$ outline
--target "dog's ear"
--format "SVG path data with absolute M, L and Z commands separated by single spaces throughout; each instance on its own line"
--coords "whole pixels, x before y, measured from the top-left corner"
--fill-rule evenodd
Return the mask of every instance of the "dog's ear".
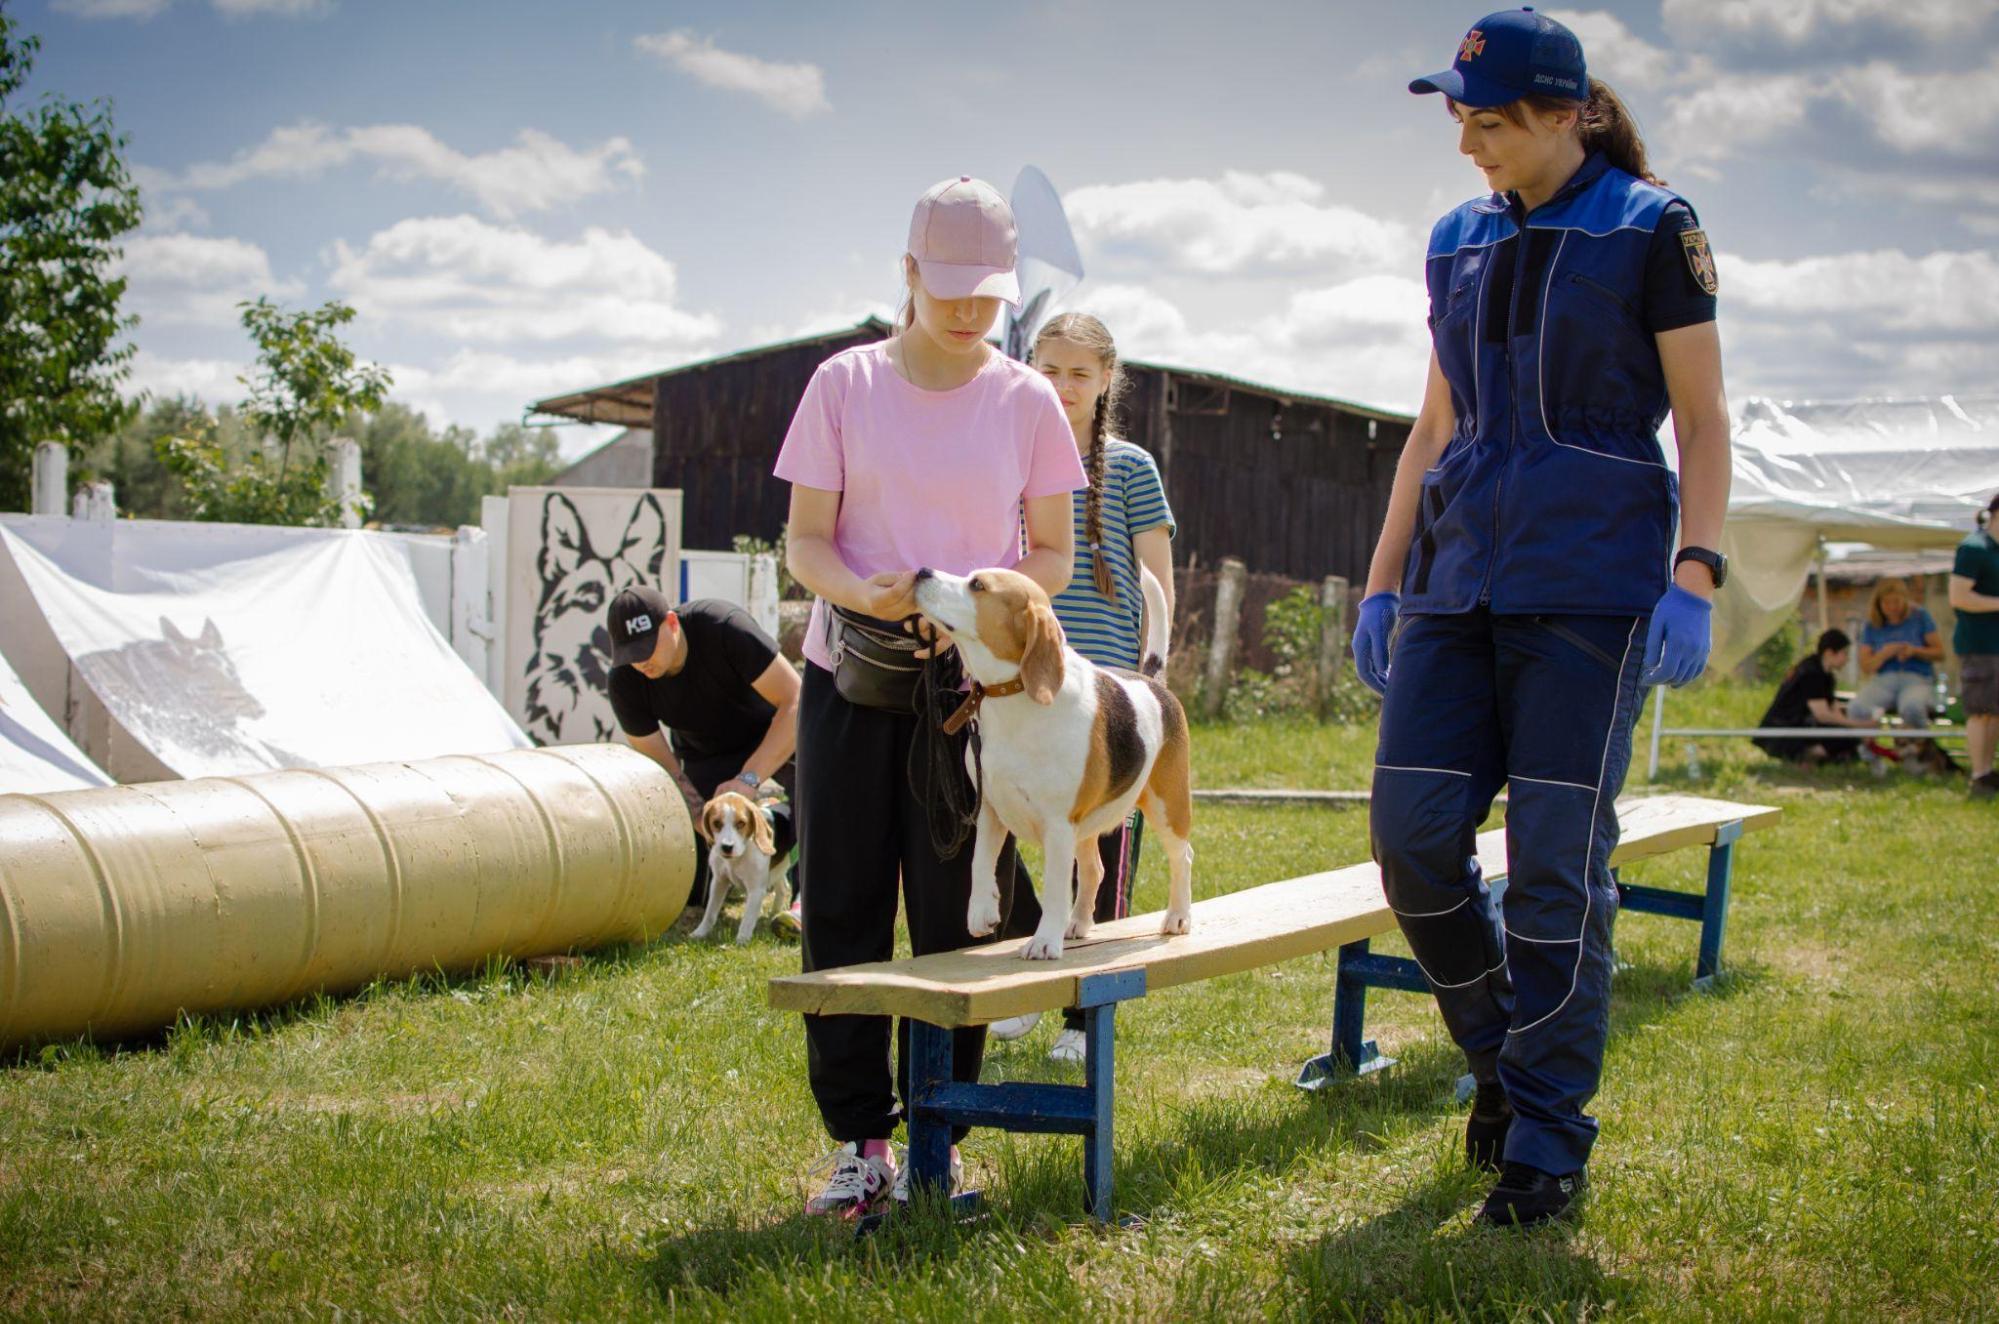
M 696 821 L 697 832 L 705 840 L 712 843 L 716 832 L 714 822 L 718 804 L 711 799 L 703 808 Z
M 657 585 L 660 580 L 667 548 L 667 522 L 665 513 L 658 499 L 648 492 L 635 504 L 621 538 L 619 557 L 639 570 L 648 585 Z
M 765 855 L 774 857 L 775 853 L 774 837 L 768 808 L 751 801 L 751 808 L 753 819 L 753 841 L 756 849 Z
M 1034 601 L 1027 606 L 1027 638 L 1020 665 L 1020 677 L 1030 697 L 1038 704 L 1051 705 L 1064 680 L 1063 633 L 1051 607 L 1046 602 Z
M 554 584 L 592 558 L 587 528 L 575 504 L 560 492 L 545 495 L 542 516 L 541 543 L 536 562 L 538 574 L 544 588 L 544 598 Z

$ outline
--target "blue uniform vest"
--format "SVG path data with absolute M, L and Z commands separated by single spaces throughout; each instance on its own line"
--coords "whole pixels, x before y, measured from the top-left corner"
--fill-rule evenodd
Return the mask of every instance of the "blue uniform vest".
M 1647 257 L 1656 226 L 1676 195 L 1609 165 L 1594 152 L 1558 194 L 1528 216 L 1499 195 L 1465 203 L 1433 228 L 1427 262 L 1433 343 L 1452 396 L 1457 426 L 1445 452 L 1423 478 L 1416 536 L 1404 571 L 1403 611 L 1454 614 L 1484 605 L 1497 614 L 1646 614 L 1667 588 L 1678 501 L 1676 477 L 1667 467 L 1656 435 L 1670 408 L 1656 345 L 1642 317 Z M 1486 296 L 1496 277 L 1511 293 L 1506 335 L 1499 334 Z

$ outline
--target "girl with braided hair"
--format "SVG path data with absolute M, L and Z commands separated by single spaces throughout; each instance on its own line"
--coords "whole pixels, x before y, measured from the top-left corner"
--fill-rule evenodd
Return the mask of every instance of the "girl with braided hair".
M 1035 338 L 1030 361 L 1056 387 L 1083 463 L 1089 486 L 1073 495 L 1075 561 L 1068 587 L 1052 600 L 1068 644 L 1097 664 L 1139 670 L 1144 634 L 1142 576 L 1154 576 L 1163 591 L 1169 621 L 1174 597 L 1170 540 L 1175 527 L 1156 464 L 1146 449 L 1115 436 L 1117 413 L 1125 385 L 1113 339 L 1102 321 L 1086 313 L 1067 313 L 1051 319 Z M 1098 839 L 1106 883 L 1098 891 L 1095 917 L 1099 923 L 1127 915 L 1136 874 L 1142 820 L 1136 810 L 1121 830 Z M 1010 936 L 1031 932 L 1041 916 L 1032 889 L 1017 885 L 1005 932 Z M 1055 1060 L 1083 1061 L 1082 1013 L 1071 1008 L 1049 1056 Z M 989 1033 L 1003 1039 L 1022 1036 L 1038 1022 L 1038 1014 L 996 1022 Z

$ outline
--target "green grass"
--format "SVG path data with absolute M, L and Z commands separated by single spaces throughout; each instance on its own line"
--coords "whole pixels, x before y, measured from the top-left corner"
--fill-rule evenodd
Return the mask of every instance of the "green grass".
M 1147 998 L 1120 1013 L 1117 1204 L 1143 1226 L 1105 1233 L 1082 1219 L 1078 1141 L 979 1132 L 965 1148 L 992 1215 L 967 1229 L 930 1217 L 864 1244 L 795 1216 L 810 1167 L 828 1148 L 806 1090 L 798 1020 L 764 1009 L 763 981 L 796 967 L 796 950 L 761 936 L 747 951 L 671 937 L 544 975 L 497 963 L 474 977 L 407 981 L 253 1017 L 195 1020 L 145 1045 L 52 1045 L 0 1070 L 0 1310 L 11 1316 L 207 1316 L 837 1319 L 1974 1318 L 1999 1312 L 1999 1122 L 1990 1093 L 1999 1044 L 1999 813 L 1965 802 L 1961 784 L 1779 771 L 1739 743 L 1707 742 L 1702 782 L 1689 782 L 1673 749 L 1663 785 L 1783 804 L 1785 818 L 1741 847 L 1726 980 L 1714 996 L 1689 993 L 1695 926 L 1647 915 L 1624 918 L 1593 1194 L 1578 1225 L 1541 1234 L 1493 1233 L 1470 1225 L 1482 1184 L 1458 1165 L 1457 1061 L 1426 998 L 1375 994 L 1370 1030 L 1401 1063 L 1384 1074 L 1308 1097 L 1288 1083 L 1328 1033 L 1333 959 L 1320 957 Z M 1365 811 L 1201 807 L 1196 886 L 1209 895 L 1365 857 Z M 1364 787 L 1372 731 L 1276 724 L 1195 732 L 1202 783 Z M 988 1055 L 990 1077 L 1079 1079 L 1044 1064 L 1049 1028 Z M 1733 720 L 1756 696 L 1725 688 L 1675 697 L 1674 719 Z M 1702 855 L 1689 851 L 1632 869 L 1631 881 L 1697 888 Z M 1163 871 L 1149 855 L 1139 903 L 1163 903 Z

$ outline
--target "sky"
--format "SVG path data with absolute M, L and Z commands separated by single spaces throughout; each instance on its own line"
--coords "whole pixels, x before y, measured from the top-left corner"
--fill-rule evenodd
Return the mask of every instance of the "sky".
M 11 0 L 7 10 L 44 45 L 30 91 L 110 101 L 146 200 L 146 223 L 125 243 L 137 390 L 234 401 L 249 353 L 235 304 L 264 294 L 293 307 L 339 298 L 358 310 L 349 341 L 393 373 L 392 397 L 482 433 L 544 397 L 856 321 L 894 305 L 911 204 L 931 182 L 970 173 L 1007 190 L 1023 165 L 1038 165 L 1061 191 L 1087 270 L 1069 303 L 1100 314 L 1126 353 L 1413 412 L 1428 357 L 1421 254 L 1432 221 L 1482 188 L 1439 98 L 1408 95 L 1409 78 L 1447 67 L 1479 3 L 1120 0 L 692 4 L 630 0 Z M 1548 11 L 1581 36 L 1592 74 L 1610 81 L 1636 113 L 1658 174 L 1694 205 L 1717 251 L 1728 393 L 1818 399 L 1992 392 L 1999 346 L 1999 0 L 1637 0 Z M 571 456 L 603 437 L 574 427 L 561 434 Z

